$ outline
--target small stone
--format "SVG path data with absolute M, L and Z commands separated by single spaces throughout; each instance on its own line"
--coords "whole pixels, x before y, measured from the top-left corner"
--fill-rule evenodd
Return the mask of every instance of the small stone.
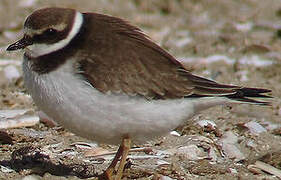
M 212 126 L 214 129 L 216 126 L 216 125 L 213 121 L 207 120 L 201 120 L 197 122 L 198 125 L 202 127 Z
M 237 162 L 241 160 L 245 159 L 245 155 L 241 152 L 237 146 L 240 146 L 236 143 L 238 142 L 238 137 L 231 131 L 227 131 L 227 132 L 223 134 L 222 138 L 220 139 L 219 143 L 222 148 L 223 153 L 228 157 L 228 158 L 233 159 Z
M 14 172 L 14 170 L 4 166 L 0 165 L 0 171 L 4 173 L 9 173 Z
M 161 175 L 159 179 L 160 180 L 176 180 L 169 177 L 170 176 L 165 176 Z
M 258 123 L 254 121 L 251 121 L 247 123 L 246 122 L 245 127 L 247 127 L 251 133 L 252 134 L 257 135 L 263 132 L 264 132 L 268 131 L 262 126 Z
M 170 132 L 171 135 L 179 137 L 181 136 L 177 131 L 174 131 Z
M 29 175 L 24 177 L 20 180 L 41 180 L 42 178 L 40 176 L 34 175 Z
M 189 146 L 184 146 L 177 149 L 175 153 L 180 156 L 182 156 L 189 160 L 198 160 L 202 159 L 207 158 L 207 157 L 203 150 L 199 148 L 195 145 L 187 145 Z
M 238 172 L 237 170 L 233 168 L 229 168 L 230 173 L 235 174 L 239 173 Z
M 18 69 L 13 65 L 9 65 L 5 67 L 3 71 L 4 71 L 4 74 L 8 81 L 10 82 L 14 80 L 20 78 L 18 77 L 22 77 L 21 76 Z

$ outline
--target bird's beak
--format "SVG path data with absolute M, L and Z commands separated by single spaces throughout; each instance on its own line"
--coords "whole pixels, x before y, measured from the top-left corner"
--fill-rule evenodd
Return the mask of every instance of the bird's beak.
M 13 51 L 21 49 L 23 49 L 28 46 L 33 44 L 31 37 L 25 35 L 23 38 L 12 44 L 8 46 L 9 47 L 5 50 L 9 51 Z

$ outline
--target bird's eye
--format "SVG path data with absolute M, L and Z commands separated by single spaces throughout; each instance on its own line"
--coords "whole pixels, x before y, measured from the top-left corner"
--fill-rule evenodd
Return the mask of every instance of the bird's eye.
M 46 42 L 46 40 L 52 40 L 56 39 L 58 33 L 59 33 L 56 29 L 50 28 L 47 29 L 42 32 L 44 33 L 37 34 L 36 33 L 33 37 L 34 42 L 43 43 L 41 42 Z
M 45 36 L 46 35 L 51 36 L 57 33 L 57 31 L 55 30 L 56 29 L 50 28 L 44 31 Z

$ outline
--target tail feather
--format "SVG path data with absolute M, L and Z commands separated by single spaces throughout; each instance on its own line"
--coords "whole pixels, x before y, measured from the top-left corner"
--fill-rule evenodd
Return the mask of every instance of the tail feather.
M 241 89 L 237 89 L 235 94 L 225 96 L 228 98 L 236 101 L 245 102 L 253 104 L 264 105 L 268 105 L 272 104 L 270 102 L 260 101 L 253 99 L 250 98 L 273 98 L 270 96 L 262 94 L 264 93 L 268 93 L 272 91 L 267 89 L 251 88 L 239 88 Z
M 245 103 L 259 105 L 266 106 L 270 106 L 271 104 L 270 102 L 262 101 L 258 101 L 253 99 L 242 97 L 244 98 L 228 98 L 234 101 L 237 101 L 241 103 Z
M 271 97 L 266 95 L 262 95 L 263 93 L 267 93 L 271 92 L 271 90 L 259 88 L 248 88 L 244 87 L 246 88 L 242 88 L 238 90 L 242 92 L 244 96 L 251 97 L 261 97 L 266 98 L 266 97 L 270 98 Z
M 226 97 L 232 100 L 247 103 L 261 105 L 270 105 L 270 102 L 260 101 L 251 98 L 273 98 L 263 93 L 269 93 L 272 91 L 268 89 L 258 88 L 251 88 L 232 85 L 228 85 L 220 84 L 214 81 L 197 76 L 190 74 L 186 75 L 191 82 L 192 82 L 194 87 L 192 96 L 189 97 L 195 97 L 195 96 L 199 97 L 218 96 Z

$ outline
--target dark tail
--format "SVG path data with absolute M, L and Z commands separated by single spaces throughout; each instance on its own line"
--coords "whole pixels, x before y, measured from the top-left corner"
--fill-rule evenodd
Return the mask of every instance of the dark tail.
M 230 95 L 226 95 L 226 97 L 233 100 L 238 101 L 255 104 L 262 105 L 268 105 L 272 104 L 270 102 L 260 101 L 251 98 L 272 98 L 271 96 L 265 95 L 264 94 L 264 93 L 268 93 L 272 91 L 267 89 L 253 88 L 243 88 L 243 87 L 239 89 L 236 89 L 234 94 Z
M 261 105 L 269 105 L 272 103 L 264 101 L 256 100 L 256 98 L 271 98 L 273 97 L 264 94 L 264 93 L 268 93 L 272 91 L 268 89 L 256 88 L 252 88 L 229 85 L 220 84 L 214 81 L 197 76 L 191 74 L 187 74 L 189 80 L 193 83 L 194 87 L 192 96 L 206 97 L 207 96 L 221 96 L 226 97 L 232 100 L 247 103 Z

